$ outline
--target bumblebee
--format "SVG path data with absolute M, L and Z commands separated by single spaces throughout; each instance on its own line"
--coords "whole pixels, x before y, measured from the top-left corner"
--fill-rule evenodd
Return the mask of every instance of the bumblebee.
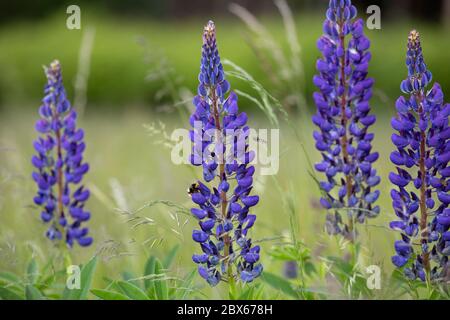
M 198 182 L 194 182 L 196 183 L 192 183 L 190 187 L 187 189 L 187 193 L 190 195 L 194 194 L 192 193 L 196 193 L 200 192 L 200 186 Z

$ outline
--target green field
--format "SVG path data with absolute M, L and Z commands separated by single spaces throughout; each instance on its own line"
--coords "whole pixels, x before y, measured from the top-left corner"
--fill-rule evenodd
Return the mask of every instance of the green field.
M 85 180 L 94 194 L 88 205 L 92 212 L 92 218 L 89 224 L 95 239 L 94 245 L 87 249 L 75 247 L 72 252 L 73 263 L 84 263 L 93 255 L 100 252 L 101 261 L 95 277 L 95 286 L 100 287 L 105 285 L 104 277 L 120 278 L 125 271 L 140 275 L 146 260 L 152 254 L 163 260 L 172 247 L 181 246 L 168 274 L 181 276 L 195 268 L 189 257 L 198 247 L 191 239 L 192 228 L 196 225 L 193 219 L 184 215 L 174 215 L 174 210 L 162 205 L 146 208 L 137 214 L 140 219 L 127 222 L 130 217 L 121 213 L 119 209 L 133 211 L 152 200 L 166 200 L 188 207 L 192 205 L 185 189 L 202 173 L 185 165 L 177 166 L 170 163 L 170 150 L 154 143 L 161 137 L 150 137 L 142 125 L 157 120 L 153 113 L 130 113 L 122 117 L 108 115 L 87 117 L 80 123 L 86 130 L 87 155 L 92 169 Z M 259 177 L 255 193 L 260 194 L 261 200 L 255 211 L 258 217 L 257 224 L 252 234 L 255 239 L 275 238 L 282 236 L 289 238 L 290 230 L 290 213 L 284 202 L 287 197 L 292 199 L 298 231 L 296 235 L 311 249 L 314 261 L 320 266 L 322 257 L 345 255 L 346 250 L 339 249 L 343 244 L 323 231 L 325 212 L 317 207 L 317 199 L 320 194 L 314 181 L 308 174 L 308 163 L 300 144 L 305 143 L 306 153 L 314 160 L 318 160 L 318 154 L 314 149 L 310 138 L 313 127 L 299 119 L 293 119 L 291 124 L 300 128 L 298 133 L 307 139 L 300 141 L 294 136 L 290 125 L 282 122 L 280 140 L 280 172 L 274 177 Z M 44 237 L 46 226 L 40 221 L 38 209 L 34 208 L 32 202 L 35 186 L 30 177 L 32 168 L 29 160 L 33 152 L 31 142 L 35 135 L 32 129 L 34 117 L 29 114 L 7 114 L 1 121 L 1 209 L 1 252 L 0 269 L 23 274 L 32 251 L 41 265 L 59 251 Z M 381 187 L 382 195 L 379 201 L 382 209 L 380 217 L 361 227 L 362 246 L 361 265 L 381 265 L 386 281 L 393 269 L 389 259 L 393 252 L 393 242 L 397 235 L 385 226 L 394 217 L 390 205 L 389 193 L 391 186 L 386 177 L 393 166 L 388 162 L 390 128 L 386 126 L 388 119 L 381 116 L 374 130 L 377 135 L 374 148 L 380 151 L 380 159 L 376 166 L 383 180 Z M 283 265 L 269 257 L 272 246 L 279 243 L 280 239 L 262 242 L 262 259 L 266 271 L 282 276 Z M 344 296 L 331 276 L 324 281 L 309 284 L 329 293 L 329 298 Z M 204 294 L 212 298 L 225 298 L 227 293 L 220 289 L 210 290 L 198 277 L 195 282 Z M 266 128 L 266 121 L 257 115 L 249 121 L 255 127 Z M 169 128 L 184 127 L 181 123 L 165 118 Z M 277 296 L 274 291 L 268 297 Z
M 149 67 L 145 62 L 145 51 L 137 39 L 145 39 L 153 55 L 166 57 L 184 86 L 192 90 L 196 87 L 202 28 L 207 21 L 216 17 L 205 17 L 204 21 L 196 19 L 169 23 L 112 17 L 87 8 L 83 14 L 82 31 L 65 29 L 65 14 L 57 14 L 50 18 L 33 22 L 25 22 L 8 25 L 0 29 L 0 104 L 3 109 L 32 107 L 40 99 L 44 79 L 41 67 L 57 57 L 62 62 L 68 93 L 72 93 L 77 67 L 79 49 L 83 30 L 90 27 L 95 28 L 95 42 L 93 47 L 88 92 L 88 97 L 92 109 L 103 108 L 121 110 L 132 105 L 146 104 L 148 108 L 154 107 L 155 95 L 160 87 L 158 83 L 145 81 Z M 445 92 L 450 88 L 450 80 L 446 65 L 450 43 L 446 29 L 418 22 L 399 20 L 382 24 L 382 30 L 366 31 L 371 40 L 373 59 L 370 69 L 371 74 L 376 80 L 376 89 L 392 98 L 398 95 L 399 82 L 405 77 L 404 59 L 407 36 L 412 27 L 421 31 L 426 60 L 436 80 L 440 82 Z M 237 18 L 216 21 L 221 56 L 245 68 L 260 82 L 266 86 L 270 85 L 251 49 L 246 43 L 246 26 Z M 305 71 L 305 96 L 309 98 L 314 90 L 311 79 L 315 72 L 315 62 L 319 55 L 316 42 L 321 33 L 323 17 L 313 13 L 307 13 L 295 17 L 299 42 L 302 50 L 301 58 Z M 286 53 L 288 46 L 281 18 L 274 16 L 260 19 Z M 378 106 L 384 111 L 393 107 L 387 104 Z M 241 82 L 234 85 L 245 88 Z

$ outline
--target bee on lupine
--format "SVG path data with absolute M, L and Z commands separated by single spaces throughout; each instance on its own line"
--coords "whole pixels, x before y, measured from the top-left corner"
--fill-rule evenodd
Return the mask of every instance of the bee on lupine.
M 210 21 L 204 28 L 201 64 L 199 78 L 198 94 L 193 101 L 195 110 L 190 119 L 193 128 L 190 132 L 193 145 L 191 157 L 191 164 L 203 167 L 203 181 L 199 180 L 188 189 L 195 206 L 191 211 L 198 221 L 200 229 L 192 232 L 192 239 L 200 245 L 201 253 L 193 255 L 192 260 L 198 264 L 199 273 L 211 286 L 215 286 L 222 280 L 230 283 L 239 278 L 242 282 L 251 282 L 262 273 L 262 266 L 259 262 L 260 247 L 253 244 L 248 232 L 255 222 L 256 216 L 249 211 L 259 202 L 259 196 L 251 195 L 255 168 L 250 163 L 256 154 L 248 146 L 249 130 L 246 113 L 238 111 L 237 97 L 234 92 L 229 92 L 230 86 L 225 77 L 216 42 L 216 31 L 214 23 Z

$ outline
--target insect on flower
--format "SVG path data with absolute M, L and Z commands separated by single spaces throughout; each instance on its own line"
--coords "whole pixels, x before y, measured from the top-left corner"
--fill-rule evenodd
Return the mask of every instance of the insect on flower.
M 450 207 L 449 185 L 450 169 L 448 163 L 450 159 L 450 129 L 448 121 L 450 113 L 450 104 L 445 104 L 442 90 L 439 84 L 435 83 L 430 90 L 426 90 L 432 79 L 432 74 L 427 68 L 423 56 L 419 33 L 414 30 L 409 33 L 406 62 L 409 76 L 401 83 L 401 90 L 407 97 L 401 96 L 396 103 L 397 115 L 391 121 L 392 128 L 397 131 L 392 136 L 392 141 L 397 149 L 391 153 L 390 160 L 396 167 L 395 172 L 390 172 L 389 179 L 397 187 L 391 191 L 392 202 L 395 213 L 399 219 L 390 223 L 391 228 L 401 232 L 401 239 L 395 242 L 396 255 L 392 257 L 393 265 L 404 268 L 405 275 L 412 280 L 417 279 L 424 281 L 449 281 L 450 231 Z
M 316 66 L 319 73 L 313 80 L 319 91 L 314 93 L 314 100 L 318 110 L 312 120 L 319 130 L 315 131 L 313 135 L 316 142 L 316 147 L 322 155 L 322 161 L 314 166 L 317 171 L 325 174 L 327 180 L 319 182 L 323 195 L 320 201 L 322 207 L 328 210 L 326 228 L 330 234 L 340 234 L 353 241 L 356 235 L 355 222 L 363 223 L 368 218 L 376 217 L 381 210 L 375 204 L 380 194 L 380 190 L 373 190 L 381 181 L 372 165 L 379 157 L 378 153 L 372 151 L 372 141 L 375 135 L 369 132 L 369 128 L 375 123 L 376 117 L 370 114 L 370 102 L 374 80 L 368 77 L 368 68 L 371 57 L 369 50 L 370 42 L 363 34 L 364 22 L 360 19 L 355 20 L 357 12 L 350 0 L 330 0 L 323 28 L 324 34 L 318 41 L 318 47 L 323 56 L 317 62 Z M 344 221 L 340 212 L 347 212 L 348 220 Z
M 45 88 L 45 96 L 39 110 L 40 118 L 36 123 L 35 128 L 40 135 L 34 143 L 34 148 L 37 154 L 32 157 L 32 163 L 35 169 L 32 176 L 38 187 L 38 191 L 34 199 L 34 203 L 42 208 L 41 217 L 44 222 L 50 224 L 46 234 L 49 239 L 65 241 L 71 248 L 75 242 L 82 246 L 89 246 L 93 240 L 88 234 L 88 228 L 81 225 L 90 219 L 90 212 L 85 209 L 85 204 L 90 195 L 89 190 L 81 184 L 82 178 L 89 169 L 89 165 L 83 161 L 83 154 L 86 146 L 83 141 L 84 131 L 76 127 L 77 114 L 68 101 L 62 81 L 61 66 L 58 61 L 53 61 L 45 70 L 47 81 Z
M 202 253 L 193 255 L 192 260 L 198 264 L 198 272 L 211 286 L 215 286 L 222 280 L 231 283 L 238 277 L 244 282 L 250 282 L 261 274 L 262 266 L 259 262 L 260 247 L 253 245 L 248 232 L 255 222 L 256 216 L 248 211 L 259 202 L 259 196 L 251 195 L 255 168 L 249 164 L 256 154 L 248 149 L 249 129 L 247 125 L 247 115 L 243 112 L 239 113 L 236 93 L 230 92 L 226 98 L 230 85 L 225 79 L 216 43 L 216 31 L 214 23 L 210 21 L 204 28 L 202 54 L 199 81 L 198 94 L 193 101 L 195 110 L 190 119 L 192 129 L 190 133 L 193 144 L 191 159 L 192 164 L 203 168 L 203 182 L 199 180 L 190 187 L 188 192 L 197 207 L 191 209 L 192 214 L 197 218 L 200 229 L 192 231 L 192 239 L 200 245 Z

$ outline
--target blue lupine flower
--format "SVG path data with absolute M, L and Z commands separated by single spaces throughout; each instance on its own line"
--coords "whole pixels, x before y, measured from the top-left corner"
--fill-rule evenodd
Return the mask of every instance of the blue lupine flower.
M 249 165 L 255 156 L 254 152 L 249 150 L 248 142 L 249 128 L 247 124 L 247 114 L 238 112 L 237 95 L 233 91 L 226 97 L 230 87 L 225 78 L 216 43 L 215 25 L 210 20 L 204 29 L 201 65 L 199 79 L 198 95 L 194 99 L 195 110 L 190 119 L 193 128 L 190 132 L 193 143 L 191 158 L 192 164 L 203 168 L 203 180 L 193 184 L 189 190 L 192 200 L 199 207 L 191 209 L 192 214 L 198 219 L 200 230 L 193 230 L 192 239 L 200 244 L 202 253 L 193 255 L 193 261 L 198 264 L 199 274 L 213 287 L 221 281 L 233 281 L 236 276 L 233 271 L 233 265 L 242 281 L 250 282 L 261 274 L 262 266 L 259 262 L 260 247 L 253 245 L 248 233 L 257 217 L 249 213 L 250 209 L 258 203 L 259 197 L 251 194 L 255 167 Z
M 364 24 L 363 20 L 354 20 L 358 12 L 349 0 L 331 0 L 327 12 L 323 28 L 324 34 L 318 41 L 318 47 L 324 56 L 317 61 L 318 74 L 314 78 L 314 83 L 320 90 L 313 95 L 318 112 L 313 116 L 313 123 L 320 128 L 313 135 L 316 142 L 316 147 L 321 153 L 323 160 L 314 166 L 317 171 L 325 174 L 326 180 L 319 183 L 324 195 L 319 202 L 326 209 L 333 212 L 328 213 L 326 227 L 330 234 L 341 234 L 350 239 L 354 239 L 354 221 L 362 223 L 367 219 L 379 215 L 379 206 L 374 205 L 380 194 L 379 190 L 373 190 L 381 181 L 372 165 L 378 158 L 378 153 L 372 151 L 372 142 L 374 134 L 368 132 L 369 127 L 375 123 L 376 117 L 370 114 L 369 101 L 372 95 L 373 80 L 368 77 L 368 67 L 371 56 L 369 51 L 370 43 L 363 33 Z M 348 223 L 344 222 L 339 212 L 343 207 L 348 213 Z
M 33 203 L 41 207 L 41 219 L 50 225 L 46 234 L 50 240 L 64 240 L 70 248 L 75 241 L 82 246 L 88 246 L 92 243 L 93 239 L 87 236 L 88 228 L 82 227 L 82 223 L 90 219 L 90 212 L 86 210 L 84 206 L 90 194 L 88 189 L 81 185 L 82 178 L 89 169 L 89 165 L 83 161 L 83 154 L 86 146 L 83 141 L 84 133 L 82 129 L 77 129 L 76 124 L 77 115 L 67 99 L 62 81 L 61 68 L 59 61 L 54 61 L 45 70 L 47 81 L 45 88 L 45 96 L 39 110 L 40 118 L 37 122 L 35 127 L 40 135 L 34 143 L 34 148 L 37 154 L 32 157 L 32 163 L 35 168 L 32 176 L 38 187 L 38 191 Z
M 404 268 L 405 275 L 411 279 L 439 281 L 448 278 L 449 273 L 450 237 L 449 229 L 450 225 L 449 190 L 450 167 L 448 165 L 450 158 L 450 128 L 448 122 L 450 111 L 450 104 L 443 103 L 443 93 L 439 84 L 435 83 L 430 91 L 426 89 L 433 78 L 424 61 L 419 33 L 414 30 L 409 34 L 406 63 L 408 70 L 408 77 L 401 84 L 401 89 L 408 97 L 401 96 L 396 102 L 397 116 L 392 119 L 391 125 L 397 132 L 392 135 L 392 142 L 397 148 L 390 156 L 391 161 L 396 167 L 396 171 L 390 173 L 389 180 L 398 187 L 391 191 L 393 207 L 399 220 L 391 222 L 390 227 L 401 232 L 402 239 L 395 242 L 396 255 L 392 257 L 393 265 Z

